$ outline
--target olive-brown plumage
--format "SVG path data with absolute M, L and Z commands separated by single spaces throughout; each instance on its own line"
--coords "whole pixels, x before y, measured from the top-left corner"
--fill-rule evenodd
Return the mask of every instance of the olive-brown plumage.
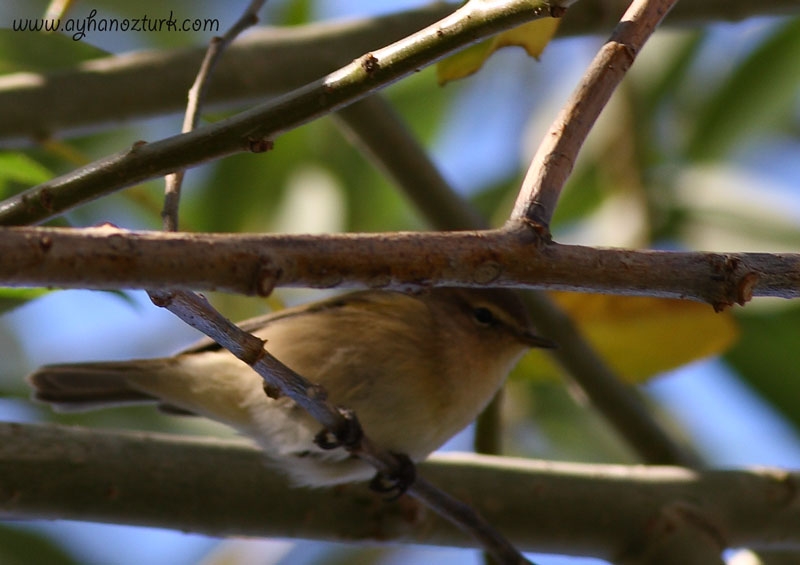
M 549 346 L 548 341 L 535 336 L 518 298 L 510 292 L 499 290 L 438 289 L 416 294 L 385 291 L 360 291 L 288 309 L 240 324 L 266 342 L 268 351 L 302 376 L 325 387 L 332 403 L 354 409 L 367 435 L 380 446 L 419 461 L 471 422 L 492 398 L 515 363 L 529 346 Z M 374 469 L 342 450 L 322 450 L 312 442 L 321 426 L 288 398 L 271 399 L 264 392 L 262 379 L 248 366 L 208 340 L 173 357 L 119 362 L 72 363 L 44 366 L 28 377 L 36 399 L 52 404 L 58 411 L 83 410 L 136 402 L 156 402 L 169 409 L 201 415 L 229 425 L 258 441 L 271 461 L 285 471 L 299 485 L 325 485 L 370 478 Z

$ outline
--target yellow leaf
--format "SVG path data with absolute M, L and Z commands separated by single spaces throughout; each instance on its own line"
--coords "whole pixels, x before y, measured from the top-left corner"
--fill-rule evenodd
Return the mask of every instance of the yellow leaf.
M 716 313 L 707 305 L 683 300 L 557 292 L 552 292 L 551 296 L 577 323 L 584 335 L 617 374 L 629 383 L 640 383 L 664 372 L 703 358 L 724 352 L 738 338 L 738 327 L 730 312 Z M 552 360 L 541 351 L 532 351 L 521 363 L 520 370 L 536 379 L 557 377 L 561 372 Z
M 441 61 L 437 65 L 437 78 L 440 85 L 471 75 L 481 68 L 485 61 L 498 49 L 508 46 L 522 46 L 531 57 L 538 58 L 557 30 L 560 20 L 556 18 L 543 18 L 528 23 L 502 33 L 494 37 L 472 46 Z

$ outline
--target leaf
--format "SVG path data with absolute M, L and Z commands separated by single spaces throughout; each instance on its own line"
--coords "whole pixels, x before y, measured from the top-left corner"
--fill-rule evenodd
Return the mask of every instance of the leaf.
M 737 143 L 752 136 L 753 132 L 766 127 L 780 125 L 781 118 L 789 113 L 795 100 L 800 77 L 800 19 L 795 19 L 776 29 L 735 71 L 710 99 L 695 119 L 696 126 L 687 151 L 690 158 L 698 160 L 719 158 Z
M 21 152 L 6 152 L 0 154 L 0 194 L 2 194 L 2 190 L 7 183 L 14 182 L 26 185 L 35 185 L 46 181 L 54 175 L 44 166 L 29 156 Z
M 440 85 L 444 85 L 448 82 L 466 77 L 478 71 L 492 54 L 500 48 L 508 46 L 522 46 L 530 56 L 537 59 L 556 32 L 560 22 L 560 18 L 543 18 L 528 23 L 499 34 L 489 39 L 467 48 L 437 63 L 437 78 Z
M 548 293 L 577 323 L 583 334 L 609 364 L 626 382 L 641 383 L 659 374 L 709 356 L 722 353 L 734 343 L 738 336 L 737 322 L 729 312 L 715 313 L 708 305 L 682 300 L 558 292 Z M 554 378 L 561 372 L 550 358 L 540 351 L 534 351 L 523 360 L 522 371 L 537 378 Z
M 49 292 L 47 290 L 39 288 L 0 288 L 0 313 L 4 313 L 20 306 Z
M 291 2 L 287 2 L 282 9 L 281 15 L 275 19 L 285 26 L 290 26 L 301 25 L 311 21 L 314 11 L 313 3 L 309 0 L 296 0 Z
M 775 406 L 796 425 L 800 426 L 800 352 L 800 309 L 796 305 L 785 308 L 756 311 L 745 311 L 738 317 L 744 338 L 726 354 L 725 358 L 745 381 Z
M 22 565 L 30 563 L 47 563 L 51 565 L 73 565 L 80 562 L 71 557 L 67 552 L 45 534 L 26 530 L 16 526 L 2 525 L 0 529 L 0 562 L 9 565 Z
M 40 72 L 54 70 L 73 66 L 83 61 L 108 56 L 107 52 L 81 41 L 75 41 L 67 36 L 56 33 L 49 33 L 25 31 L 16 31 L 9 29 L 0 29 L 0 74 L 19 72 Z

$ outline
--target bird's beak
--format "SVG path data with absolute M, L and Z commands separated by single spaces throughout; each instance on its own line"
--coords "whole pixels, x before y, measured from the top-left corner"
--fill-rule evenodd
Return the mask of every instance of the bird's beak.
M 557 343 L 547 338 L 536 335 L 529 331 L 525 330 L 518 334 L 519 341 L 523 344 L 533 348 L 540 348 L 553 349 L 557 347 Z

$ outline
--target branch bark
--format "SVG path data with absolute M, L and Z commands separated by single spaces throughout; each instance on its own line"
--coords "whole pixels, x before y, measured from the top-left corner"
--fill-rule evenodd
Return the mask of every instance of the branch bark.
M 559 347 L 549 352 L 586 393 L 594 405 L 641 458 L 643 463 L 700 467 L 702 463 L 683 446 L 672 440 L 652 416 L 649 409 L 627 384 L 622 382 L 587 342 L 573 322 L 543 291 L 528 291 L 523 297 L 539 331 L 558 343 Z M 340 111 L 336 116 L 367 155 L 391 177 L 433 227 L 442 230 L 484 229 L 487 224 L 449 187 L 427 155 L 380 95 L 374 95 Z M 499 404 L 494 400 L 478 419 L 475 433 L 476 449 L 483 453 L 498 454 L 488 449 L 499 446 L 498 430 Z
M 0 424 L 0 510 L 6 517 L 85 520 L 171 528 L 216 536 L 247 535 L 347 541 L 400 542 L 469 547 L 475 542 L 417 503 L 406 499 L 399 504 L 385 504 L 361 485 L 314 490 L 289 488 L 283 478 L 264 469 L 260 452 L 246 443 L 151 434 L 93 431 L 71 427 Z M 656 527 L 664 515 L 690 517 L 721 547 L 800 548 L 800 504 L 796 487 L 800 474 L 773 470 L 697 472 L 667 467 L 588 465 L 466 455 L 439 455 L 422 464 L 421 471 L 435 483 L 446 485 L 452 494 L 471 503 L 524 550 L 593 556 L 612 560 L 633 555 L 644 532 L 668 538 L 673 532 Z
M 200 234 L 145 232 L 130 232 L 109 226 L 79 229 L 21 227 L 0 229 L 0 285 L 101 289 L 135 288 L 217 290 L 253 295 L 267 295 L 274 286 L 403 288 L 427 286 L 484 286 L 553 289 L 690 299 L 710 304 L 717 310 L 761 296 L 800 298 L 800 254 L 678 252 L 597 248 L 543 242 L 539 234 L 523 225 L 488 231 L 315 235 Z
M 182 111 L 185 104 L 185 94 L 204 55 L 205 47 L 187 49 L 138 52 L 85 62 L 73 69 L 44 74 L 16 73 L 0 77 L 0 141 L 13 143 L 126 120 Z M 428 6 L 401 13 L 368 19 L 317 23 L 291 28 L 263 28 L 250 33 L 227 51 L 216 72 L 217 77 L 209 91 L 208 101 L 213 104 L 239 103 L 295 89 L 347 63 L 359 55 L 410 34 L 449 14 L 456 8 L 455 4 L 435 3 Z M 679 3 L 666 21 L 665 25 L 680 26 L 760 16 L 799 13 L 796 0 L 763 0 L 759 2 L 720 0 L 697 0 Z M 627 0 L 581 0 L 580 7 L 565 17 L 559 31 L 560 36 L 594 33 L 606 34 L 616 23 L 628 4 Z
M 641 1 L 633 1 L 607 42 L 598 52 L 578 86 L 546 134 L 533 159 L 523 182 L 511 216 L 512 221 L 522 220 L 547 228 L 550 222 L 563 188 L 571 172 L 579 151 L 597 119 L 647 40 L 677 0 Z
M 57 215 L 71 207 L 146 180 L 182 170 L 213 159 L 240 152 L 263 152 L 270 148 L 272 137 L 357 101 L 462 47 L 516 25 L 565 11 L 560 0 L 511 0 L 497 3 L 469 2 L 444 19 L 388 46 L 365 54 L 347 65 L 316 81 L 269 102 L 264 103 L 230 118 L 193 131 L 150 143 L 136 142 L 129 149 L 107 157 L 35 187 L 0 203 L 0 224 L 11 225 L 36 223 Z
M 149 289 L 148 293 L 153 303 L 166 308 L 185 322 L 200 330 L 253 369 L 262 377 L 269 388 L 288 396 L 320 423 L 330 436 L 330 448 L 340 447 L 375 467 L 377 471 L 391 477 L 400 475 L 403 464 L 400 458 L 375 444 L 364 434 L 356 415 L 346 408 L 335 407 L 326 400 L 323 388 L 310 382 L 274 357 L 264 349 L 264 342 L 238 327 L 223 316 L 203 297 L 193 292 L 181 291 L 160 291 Z M 416 476 L 410 485 L 398 486 L 398 495 L 406 493 L 447 519 L 482 543 L 487 553 L 499 563 L 507 565 L 531 564 L 515 547 L 469 506 L 433 486 L 422 477 Z M 189 92 L 182 134 L 195 130 L 213 71 L 227 46 L 245 29 L 258 21 L 257 14 L 265 0 L 251 0 L 246 10 L 235 23 L 223 36 L 212 39 L 197 76 Z M 180 194 L 184 176 L 182 170 L 166 176 L 165 198 L 162 215 L 165 232 L 178 231 Z

